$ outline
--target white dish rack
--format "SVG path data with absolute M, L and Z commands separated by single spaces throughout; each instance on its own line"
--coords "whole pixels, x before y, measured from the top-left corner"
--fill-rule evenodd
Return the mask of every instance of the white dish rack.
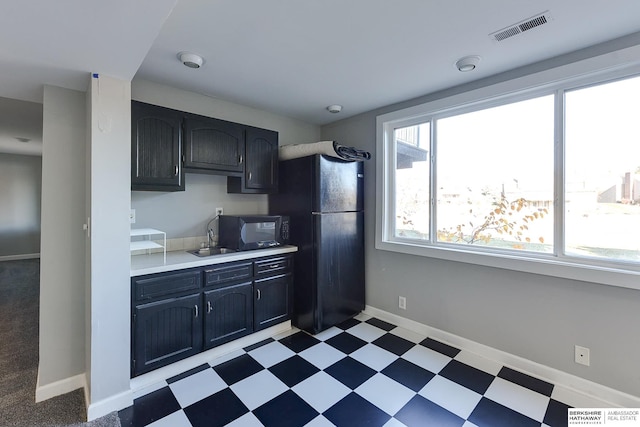
M 166 233 L 160 230 L 149 228 L 143 228 L 139 229 L 130 229 L 130 235 L 132 239 L 130 242 L 130 251 L 146 250 L 149 254 L 151 249 L 156 249 L 163 248 L 163 254 L 165 264 L 166 262 Z M 157 242 L 162 239 L 162 244 Z M 157 236 L 163 236 L 160 238 Z

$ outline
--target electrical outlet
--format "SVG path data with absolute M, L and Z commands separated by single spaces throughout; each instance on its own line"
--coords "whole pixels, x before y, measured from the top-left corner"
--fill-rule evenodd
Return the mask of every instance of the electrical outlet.
M 398 305 L 400 309 L 406 310 L 406 297 L 402 296 L 399 296 Z
M 136 211 L 135 209 L 131 209 L 130 212 L 130 222 L 131 224 L 135 224 L 136 222 Z
M 224 211 L 222 207 L 219 207 L 215 209 L 215 212 L 216 216 L 224 215 L 223 214 Z
M 575 345 L 575 362 L 586 366 L 590 366 L 590 349 L 582 346 Z

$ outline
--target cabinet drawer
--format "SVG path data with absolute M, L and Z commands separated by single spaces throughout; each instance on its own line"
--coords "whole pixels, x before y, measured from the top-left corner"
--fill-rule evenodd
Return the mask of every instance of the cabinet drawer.
M 134 277 L 132 280 L 134 288 L 134 293 L 136 301 L 149 300 L 198 289 L 201 287 L 202 278 L 200 270 L 179 272 L 154 276 L 148 276 Z
M 247 279 L 253 276 L 252 262 L 248 262 L 246 263 L 241 263 L 229 265 L 230 264 L 222 264 L 219 266 L 212 266 L 205 269 L 205 286 L 215 286 L 233 281 Z
M 262 277 L 277 274 L 282 274 L 287 272 L 291 270 L 292 266 L 292 256 L 285 256 L 283 257 L 276 257 L 258 261 L 255 262 L 255 273 L 257 277 Z

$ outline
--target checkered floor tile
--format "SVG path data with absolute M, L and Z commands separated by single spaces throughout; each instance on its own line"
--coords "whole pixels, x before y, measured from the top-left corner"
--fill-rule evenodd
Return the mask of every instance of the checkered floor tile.
M 247 347 L 234 358 L 213 361 L 168 380 L 164 386 L 135 400 L 134 405 L 119 412 L 123 427 L 157 427 L 276 426 L 280 427 L 317 426 L 386 426 L 491 427 L 566 426 L 569 405 L 554 399 L 554 385 L 502 366 L 496 363 L 377 319 L 362 315 L 314 336 L 297 330 Z

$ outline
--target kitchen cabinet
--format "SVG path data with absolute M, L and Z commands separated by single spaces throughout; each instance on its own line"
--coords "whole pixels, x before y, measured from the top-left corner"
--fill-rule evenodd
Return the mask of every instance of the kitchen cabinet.
M 278 133 L 274 131 L 250 127 L 246 127 L 245 150 L 245 158 L 244 173 L 240 176 L 229 176 L 227 179 L 227 188 L 228 193 L 253 193 L 266 194 L 278 192 Z
M 184 170 L 182 166 L 182 113 L 177 111 L 132 100 L 131 109 L 131 189 L 141 191 L 184 191 L 185 187 L 184 178 Z
M 233 340 L 249 334 L 253 332 L 253 287 L 251 282 L 245 282 L 205 292 L 205 348 L 210 348 Z
M 214 172 L 220 174 L 235 173 L 242 174 L 244 168 L 245 132 L 242 125 L 216 119 L 193 115 L 189 115 L 185 117 L 184 126 L 185 152 L 185 168 L 191 172 Z
M 252 283 L 253 269 L 253 261 L 242 261 L 244 262 L 225 263 L 209 266 L 204 271 L 205 299 L 205 348 L 210 348 L 233 340 L 249 334 L 253 332 L 253 287 Z
M 293 267 L 293 258 L 290 254 L 285 256 L 275 257 L 255 261 L 254 266 L 255 274 L 254 291 L 255 289 L 254 329 L 257 331 L 282 322 L 291 318 L 292 310 L 291 298 L 293 286 L 293 279 L 291 274 Z
M 200 291 L 202 283 L 202 273 L 200 269 L 189 269 L 179 271 L 132 278 L 132 373 L 139 375 L 197 353 L 202 349 L 202 296 Z
M 278 132 L 156 106 L 132 100 L 132 190 L 167 191 L 185 191 L 185 172 L 227 175 L 227 193 L 267 194 L 278 192 Z
M 220 263 L 207 266 L 132 277 L 132 376 L 139 375 L 208 349 L 231 341 L 290 319 L 292 310 L 291 306 L 293 258 L 291 253 L 248 260 Z
M 133 352 L 132 369 L 135 374 L 140 374 L 174 362 L 202 351 L 201 293 L 196 293 L 157 301 L 136 306 L 133 311 Z
M 254 283 L 255 294 L 254 327 L 256 331 L 261 330 L 282 322 L 291 318 L 292 307 L 290 301 L 293 282 L 291 273 L 257 280 Z

